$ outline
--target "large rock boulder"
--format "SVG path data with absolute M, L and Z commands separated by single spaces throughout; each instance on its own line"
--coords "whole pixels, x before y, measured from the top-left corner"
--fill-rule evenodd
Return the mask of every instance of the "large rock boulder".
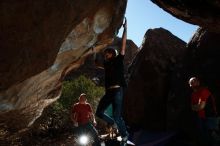
M 189 23 L 195 24 L 201 26 L 210 30 L 211 31 L 220 31 L 220 0 L 173 0 L 150 0 L 166 11 L 179 19 L 180 19 Z
M 0 63 L 1 67 L 0 74 L 0 128 L 7 128 L 16 131 L 32 124 L 40 115 L 43 109 L 58 98 L 61 93 L 61 83 L 67 73 L 73 69 L 79 67 L 88 54 L 92 53 L 91 48 L 95 43 L 100 42 L 96 49 L 100 50 L 108 44 L 112 42 L 112 38 L 121 26 L 126 7 L 127 0 L 122 0 L 118 1 L 110 0 L 105 1 L 95 0 L 88 1 L 84 0 L 69 0 L 65 1 L 57 0 L 49 2 L 44 0 L 32 1 L 31 0 L 14 2 L 3 0 L 0 5 L 1 33 L 1 37 L 0 42 L 2 50 L 0 57 Z
M 193 115 L 190 104 L 191 104 L 190 97 L 191 90 L 188 84 L 188 79 L 192 76 L 200 76 L 202 83 L 209 87 L 214 96 L 216 97 L 217 111 L 220 112 L 220 94 L 219 90 L 220 86 L 220 77 L 219 79 L 220 69 L 217 67 L 220 61 L 219 58 L 219 33 L 214 33 L 200 27 L 187 45 L 183 42 L 166 31 L 162 29 L 149 30 L 145 36 L 145 40 L 140 51 L 132 64 L 129 85 L 125 97 L 125 118 L 129 126 L 134 127 L 139 127 L 154 131 L 171 130 L 178 131 L 182 134 L 195 140 L 202 143 L 202 139 L 197 139 L 199 134 L 193 121 Z
M 148 130 L 161 131 L 167 129 L 167 108 L 168 96 L 170 89 L 171 77 L 173 70 L 177 67 L 181 67 L 180 61 L 182 61 L 186 48 L 186 43 L 175 36 L 168 31 L 162 28 L 156 29 L 151 29 L 147 31 L 144 37 L 144 42 L 141 49 L 137 55 L 130 69 L 131 70 L 129 83 L 126 92 L 124 100 L 125 106 L 125 118 L 128 124 L 132 127 L 136 127 L 136 126 L 144 128 Z

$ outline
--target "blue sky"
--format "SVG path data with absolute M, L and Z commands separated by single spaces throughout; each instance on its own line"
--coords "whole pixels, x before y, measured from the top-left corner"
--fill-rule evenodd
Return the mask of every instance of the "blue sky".
M 141 44 L 145 33 L 148 29 L 153 28 L 158 28 L 160 27 L 164 28 L 168 30 L 173 34 L 183 40 L 183 41 L 188 42 L 198 27 L 198 26 L 190 24 L 178 19 L 166 12 L 156 5 L 149 0 L 128 0 L 128 2 L 125 16 L 126 16 L 127 20 L 128 30 L 127 34 L 129 39 L 133 40 L 135 44 L 139 47 Z M 121 37 L 122 31 L 122 29 L 120 29 L 118 36 Z

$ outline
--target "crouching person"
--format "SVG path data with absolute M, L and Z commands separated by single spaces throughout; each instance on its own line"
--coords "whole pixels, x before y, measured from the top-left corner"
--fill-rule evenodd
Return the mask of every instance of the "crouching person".
M 75 103 L 72 107 L 71 114 L 71 120 L 72 120 L 75 127 L 77 127 L 75 132 L 76 132 L 79 137 L 78 138 L 78 142 L 83 143 L 81 144 L 85 145 L 85 143 L 90 141 L 91 139 L 93 142 L 93 146 L 101 146 L 100 140 L 98 134 L 98 133 L 94 126 L 96 126 L 96 121 L 91 107 L 89 103 L 87 102 L 86 95 L 87 94 L 83 93 L 79 96 L 79 102 Z M 81 136 L 83 137 L 80 137 Z

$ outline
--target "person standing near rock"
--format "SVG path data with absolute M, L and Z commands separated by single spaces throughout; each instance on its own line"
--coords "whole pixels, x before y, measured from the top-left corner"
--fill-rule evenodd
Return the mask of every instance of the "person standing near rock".
M 201 143 L 205 145 L 203 146 L 212 146 L 214 142 L 211 136 L 211 131 L 212 133 L 215 128 L 215 127 L 219 125 L 215 121 L 217 114 L 215 102 L 214 96 L 213 96 L 208 88 L 201 85 L 200 80 L 199 81 L 198 77 L 191 77 L 189 80 L 189 85 L 192 89 L 193 91 L 191 95 L 191 106 L 192 110 L 195 114 L 195 119 L 197 128 L 201 136 L 199 140 L 204 141 Z

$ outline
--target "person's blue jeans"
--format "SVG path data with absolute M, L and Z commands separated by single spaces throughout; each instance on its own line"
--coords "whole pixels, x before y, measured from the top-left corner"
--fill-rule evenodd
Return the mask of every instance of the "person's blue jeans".
M 123 88 L 121 87 L 119 88 L 108 89 L 107 88 L 106 93 L 101 99 L 97 108 L 96 115 L 97 116 L 107 122 L 108 124 L 113 125 L 114 123 L 114 121 L 117 125 L 119 132 L 121 135 L 123 137 L 128 135 L 126 128 L 125 123 L 122 117 L 122 113 L 123 97 Z M 113 119 L 105 113 L 105 111 L 110 104 L 112 104 L 113 114 Z
M 212 146 L 211 143 L 211 137 L 210 137 L 207 125 L 207 121 L 204 117 L 204 119 L 197 116 L 195 118 L 197 126 L 197 128 L 199 136 L 198 139 L 199 137 L 199 141 L 202 143 L 199 145 L 204 146 Z

